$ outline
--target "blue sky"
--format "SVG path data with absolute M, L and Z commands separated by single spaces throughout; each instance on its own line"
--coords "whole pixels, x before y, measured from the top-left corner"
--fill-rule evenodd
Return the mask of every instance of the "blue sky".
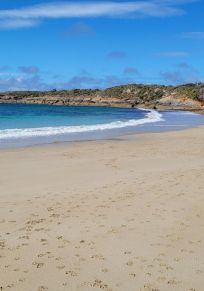
M 163 0 L 117 1 L 86 1 L 10 0 L 0 0 L 0 91 L 13 90 L 35 90 L 85 88 L 103 88 L 125 83 L 142 83 L 175 84 L 204 81 L 204 4 L 202 0 Z

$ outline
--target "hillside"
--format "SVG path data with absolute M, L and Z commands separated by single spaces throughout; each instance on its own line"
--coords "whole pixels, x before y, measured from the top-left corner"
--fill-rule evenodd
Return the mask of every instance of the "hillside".
M 62 90 L 56 90 L 40 92 L 41 91 L 28 91 L 4 92 L 0 93 L 0 103 L 14 103 L 37 104 L 66 105 L 82 105 L 105 106 L 128 107 L 142 107 L 164 109 L 179 109 L 200 110 L 204 110 L 204 83 L 199 83 L 195 84 L 188 84 L 177 86 L 151 85 L 133 84 L 117 86 L 103 90 L 95 89 L 94 90 L 88 89 Z

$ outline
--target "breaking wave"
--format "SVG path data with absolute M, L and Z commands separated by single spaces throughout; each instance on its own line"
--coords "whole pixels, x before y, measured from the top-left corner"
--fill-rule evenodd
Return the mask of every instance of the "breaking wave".
M 91 125 L 68 126 L 48 127 L 31 128 L 15 129 L 8 129 L 0 130 L 0 140 L 9 139 L 29 138 L 36 137 L 45 137 L 77 133 L 81 133 L 106 130 L 117 129 L 128 127 L 132 127 L 148 123 L 153 123 L 163 121 L 162 114 L 154 110 L 139 109 L 147 112 L 145 118 L 139 119 L 133 119 L 125 121 L 117 121 L 108 123 Z

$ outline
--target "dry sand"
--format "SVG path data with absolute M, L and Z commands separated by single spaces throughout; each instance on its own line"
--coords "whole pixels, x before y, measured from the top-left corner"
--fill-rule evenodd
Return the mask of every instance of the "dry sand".
M 168 290 L 185 291 L 204 291 L 204 127 L 179 132 L 137 135 L 115 140 L 78 143 L 0 151 L 0 290 L 31 291 L 90 290 L 135 291 L 164 291 Z

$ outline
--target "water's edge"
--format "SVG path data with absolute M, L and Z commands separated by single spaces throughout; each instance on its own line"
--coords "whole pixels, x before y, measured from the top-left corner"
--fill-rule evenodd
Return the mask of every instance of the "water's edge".
M 139 119 L 132 119 L 121 121 L 116 121 L 105 123 L 86 125 L 57 126 L 30 128 L 16 128 L 0 130 L 0 148 L 9 148 L 24 147 L 38 145 L 66 142 L 85 141 L 90 140 L 109 139 L 128 135 L 138 133 L 172 131 L 195 127 L 200 125 L 204 125 L 204 117 L 191 112 L 181 111 L 158 111 L 150 109 L 145 109 L 141 108 L 144 117 Z
M 10 129 L 0 130 L 0 140 L 7 139 L 37 137 L 55 136 L 59 135 L 73 133 L 80 133 L 96 131 L 101 131 L 106 130 L 117 129 L 145 124 L 146 123 L 152 123 L 162 121 L 162 114 L 154 110 L 139 109 L 143 111 L 147 111 L 146 117 L 142 119 L 133 119 L 126 121 L 117 121 L 109 123 L 98 124 L 92 125 L 68 126 L 52 127 L 28 128 L 24 129 Z

